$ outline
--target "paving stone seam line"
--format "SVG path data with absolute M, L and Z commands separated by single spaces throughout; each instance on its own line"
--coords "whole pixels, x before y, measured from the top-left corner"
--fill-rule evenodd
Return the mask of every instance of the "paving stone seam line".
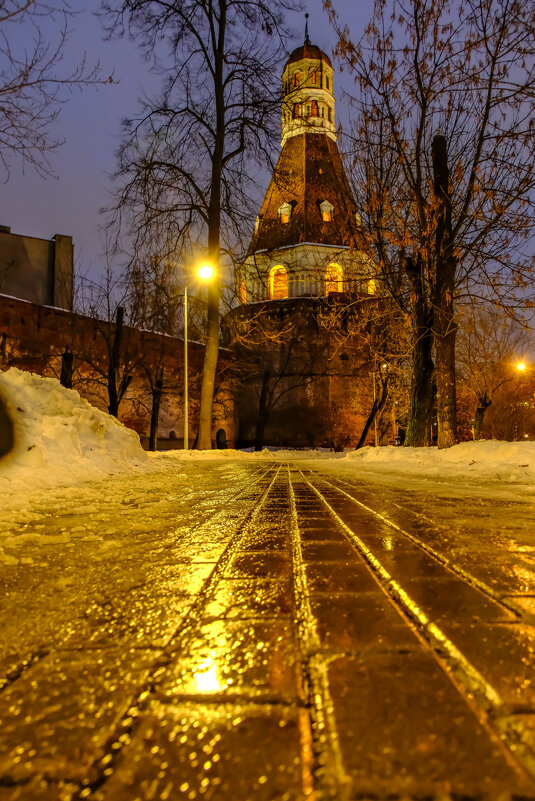
M 535 752 L 524 740 L 524 733 L 522 727 L 512 722 L 503 730 L 498 730 L 494 725 L 494 721 L 500 717 L 500 712 L 505 706 L 499 694 L 494 688 L 434 622 L 430 620 L 411 597 L 389 573 L 373 553 L 342 519 L 330 505 L 319 490 L 300 471 L 303 478 L 321 500 L 349 541 L 369 565 L 383 589 L 390 599 L 418 629 L 437 662 L 473 711 L 478 712 L 483 724 L 508 758 L 517 766 L 521 767 L 532 782 L 535 778 Z M 475 711 L 471 699 L 476 706 Z
M 351 781 L 344 767 L 334 714 L 334 703 L 331 696 L 325 659 L 321 654 L 321 643 L 317 628 L 317 622 L 312 612 L 301 544 L 295 496 L 292 482 L 290 465 L 288 465 L 288 480 L 291 514 L 291 541 L 294 590 L 298 634 L 304 659 L 301 663 L 308 695 L 310 700 L 310 712 L 315 724 L 312 728 L 314 749 L 320 766 L 320 792 L 322 797 L 343 800 L 349 798 L 351 789 Z
M 92 781 L 80 782 L 79 787 L 71 797 L 70 801 L 84 801 L 89 798 L 105 784 L 111 774 L 114 763 L 124 747 L 130 740 L 136 729 L 142 713 L 148 705 L 150 697 L 155 693 L 160 676 L 171 662 L 175 651 L 166 653 L 152 665 L 143 683 L 141 691 L 138 690 L 128 708 L 116 725 L 114 731 L 103 748 L 104 754 L 96 760 L 87 773 L 96 772 L 97 776 Z M 255 499 L 253 506 L 238 525 L 235 533 L 201 588 L 192 604 L 181 619 L 175 632 L 170 639 L 177 637 L 177 633 L 185 627 L 192 616 L 206 605 L 213 591 L 212 585 L 216 583 L 232 559 L 244 534 L 246 528 L 258 515 L 281 470 L 281 466 L 271 467 L 263 473 L 259 481 L 275 471 L 274 476 L 259 498 Z M 185 644 L 192 635 L 191 630 L 186 629 L 181 645 Z M 252 487 L 250 482 L 246 488 Z
M 433 548 L 420 540 L 377 511 L 360 501 L 340 487 L 321 477 L 322 482 L 344 495 L 350 500 L 404 536 L 441 564 L 443 567 L 473 586 L 497 603 L 520 618 L 523 616 L 523 610 L 513 602 L 505 600 L 488 585 L 484 582 L 453 563 Z M 310 471 L 310 475 L 316 475 L 314 471 Z
M 41 646 L 26 656 L 23 661 L 14 664 L 4 676 L 0 676 L 0 695 L 11 686 L 29 670 L 35 666 L 44 658 L 49 655 L 52 649 Z M 253 481 L 249 480 L 241 485 L 238 491 L 234 492 L 226 502 L 231 502 L 237 499 L 245 490 L 249 490 L 275 468 L 270 466 L 257 476 Z M 189 534 L 200 528 L 213 523 L 214 519 L 222 514 L 219 509 L 206 519 L 189 527 L 187 530 Z M 70 632 L 64 640 L 60 640 L 57 645 L 55 651 L 71 650 L 76 651 L 81 650 L 78 648 L 68 648 L 68 640 L 73 636 Z M 73 618 L 73 623 L 83 618 L 83 612 L 77 617 Z M 162 650 L 155 646 L 154 650 Z

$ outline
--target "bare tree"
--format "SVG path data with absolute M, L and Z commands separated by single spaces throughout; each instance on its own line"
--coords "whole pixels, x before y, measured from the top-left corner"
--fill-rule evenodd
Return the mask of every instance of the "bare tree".
M 128 275 L 118 275 L 108 259 L 105 273 L 101 282 L 86 278 L 80 279 L 77 301 L 78 309 L 93 318 L 104 347 L 104 358 L 100 357 L 98 350 L 86 349 L 79 357 L 89 368 L 89 372 L 84 372 L 84 383 L 96 385 L 105 389 L 108 400 L 108 412 L 117 417 L 120 405 L 126 394 L 135 372 L 142 360 L 142 353 L 130 341 L 130 329 L 126 323 L 135 323 L 129 312 L 131 308 L 132 286 Z
M 464 308 L 460 319 L 459 340 L 457 353 L 460 381 L 469 391 L 476 402 L 474 417 L 473 438 L 479 440 L 482 436 L 485 414 L 494 401 L 499 390 L 512 381 L 520 382 L 521 374 L 518 370 L 518 365 L 524 352 L 531 346 L 529 332 L 514 319 L 506 315 L 502 308 L 489 306 Z
M 32 166 L 42 175 L 50 174 L 51 170 L 47 155 L 61 144 L 61 140 L 51 133 L 51 128 L 59 113 L 68 91 L 75 87 L 113 81 L 112 76 L 105 80 L 99 77 L 98 64 L 88 68 L 84 57 L 72 71 L 63 70 L 62 59 L 68 36 L 68 25 L 73 13 L 66 0 L 0 0 L 0 171 L 6 181 L 9 177 L 12 160 L 17 159 Z
M 456 442 L 455 370 L 456 300 L 467 294 L 476 297 L 490 294 L 510 309 L 525 301 L 532 260 L 527 244 L 533 228 L 533 191 L 535 187 L 535 27 L 532 5 L 518 0 L 376 0 L 374 16 L 361 43 L 353 44 L 349 29 L 339 29 L 339 53 L 361 92 L 354 100 L 357 111 L 354 156 L 359 178 L 357 190 L 367 213 L 367 221 L 383 280 L 411 322 L 413 335 L 413 374 L 407 445 L 429 444 L 429 420 L 436 392 L 439 448 Z M 324 0 L 335 26 L 337 21 L 333 2 Z
M 167 230 L 176 257 L 185 253 L 188 240 L 197 245 L 217 270 L 208 292 L 206 347 L 202 380 L 198 448 L 211 448 L 212 409 L 219 343 L 219 311 L 222 250 L 241 218 L 244 203 L 248 204 L 256 160 L 263 154 L 266 132 L 270 133 L 276 116 L 272 113 L 280 84 L 274 75 L 281 56 L 284 36 L 283 13 L 294 6 L 294 0 L 179 0 L 173 3 L 159 0 L 103 0 L 109 29 L 114 34 L 128 34 L 138 42 L 154 69 L 163 76 L 163 88 L 158 98 L 144 98 L 139 118 L 125 122 L 126 139 L 120 153 L 119 179 L 121 188 L 116 209 L 120 217 L 125 208 L 142 236 L 148 223 Z

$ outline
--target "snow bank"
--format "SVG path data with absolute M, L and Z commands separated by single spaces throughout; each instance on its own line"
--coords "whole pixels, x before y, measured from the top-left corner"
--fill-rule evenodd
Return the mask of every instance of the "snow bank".
M 343 453 L 336 453 L 321 449 L 313 450 L 264 449 L 260 452 L 237 451 L 232 449 L 207 451 L 170 451 L 153 455 L 158 459 L 165 457 L 182 461 L 201 461 L 219 459 L 294 461 L 316 462 L 324 470 L 342 471 L 357 476 L 366 473 L 372 476 L 394 474 L 408 479 L 424 476 L 452 479 L 484 479 L 527 484 L 535 484 L 535 442 L 506 442 L 492 440 L 462 443 L 451 448 L 442 450 L 435 447 L 425 448 L 410 448 L 389 446 L 379 447 L 368 447 Z
M 31 489 L 74 484 L 104 477 L 110 474 L 139 469 L 149 461 L 140 444 L 138 435 L 111 416 L 95 408 L 75 391 L 62 387 L 57 379 L 43 377 L 11 367 L 7 372 L 0 373 L 0 391 L 15 425 L 16 442 L 14 452 L 0 462 L 0 486 L 3 491 L 27 492 Z
M 359 467 L 377 469 L 387 472 L 403 473 L 408 476 L 423 475 L 438 475 L 447 477 L 496 479 L 511 482 L 532 483 L 535 479 L 535 442 L 507 442 L 491 440 L 461 443 L 448 449 L 428 448 L 409 448 L 388 446 L 376 448 L 368 447 L 345 454 L 344 463 L 349 463 L 358 471 Z
M 174 471 L 185 461 L 221 460 L 308 461 L 320 469 L 376 479 L 391 476 L 402 482 L 428 477 L 447 480 L 492 480 L 526 485 L 535 490 L 535 442 L 484 441 L 464 443 L 445 450 L 435 448 L 371 447 L 344 453 L 334 453 L 323 450 L 305 450 L 301 451 L 266 449 L 258 453 L 233 450 L 193 451 L 174 450 L 148 455 L 141 447 L 137 434 L 124 426 L 113 417 L 95 408 L 75 391 L 63 388 L 56 379 L 47 378 L 13 368 L 0 374 L 0 390 L 16 426 L 16 447 L 14 453 L 0 462 L 0 488 L 4 494 L 12 490 L 15 494 L 41 488 L 70 485 L 103 478 L 113 473 L 136 472 Z

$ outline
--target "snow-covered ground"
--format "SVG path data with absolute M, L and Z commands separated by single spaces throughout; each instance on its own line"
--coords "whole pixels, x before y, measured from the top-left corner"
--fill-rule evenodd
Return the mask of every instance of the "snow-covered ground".
M 4 496 L 18 497 L 34 489 L 74 485 L 120 473 L 150 473 L 180 469 L 185 461 L 223 459 L 227 460 L 304 461 L 322 470 L 355 477 L 399 483 L 427 480 L 454 482 L 513 484 L 528 493 L 535 490 L 535 443 L 487 441 L 463 443 L 444 451 L 436 448 L 371 447 L 349 452 L 267 450 L 257 453 L 232 450 L 203 452 L 179 450 L 147 455 L 142 449 L 137 435 L 110 416 L 92 406 L 75 391 L 63 388 L 56 379 L 42 377 L 13 368 L 0 374 L 0 392 L 6 401 L 16 428 L 16 447 L 14 453 L 0 462 L 0 483 Z

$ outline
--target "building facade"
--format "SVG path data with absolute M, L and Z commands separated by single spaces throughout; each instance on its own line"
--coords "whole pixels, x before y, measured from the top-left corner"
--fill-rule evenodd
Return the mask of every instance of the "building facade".
M 6 226 L 0 226 L 0 293 L 29 301 L 37 304 L 71 310 L 73 306 L 73 242 L 70 236 L 56 234 L 49 240 L 15 234 Z

